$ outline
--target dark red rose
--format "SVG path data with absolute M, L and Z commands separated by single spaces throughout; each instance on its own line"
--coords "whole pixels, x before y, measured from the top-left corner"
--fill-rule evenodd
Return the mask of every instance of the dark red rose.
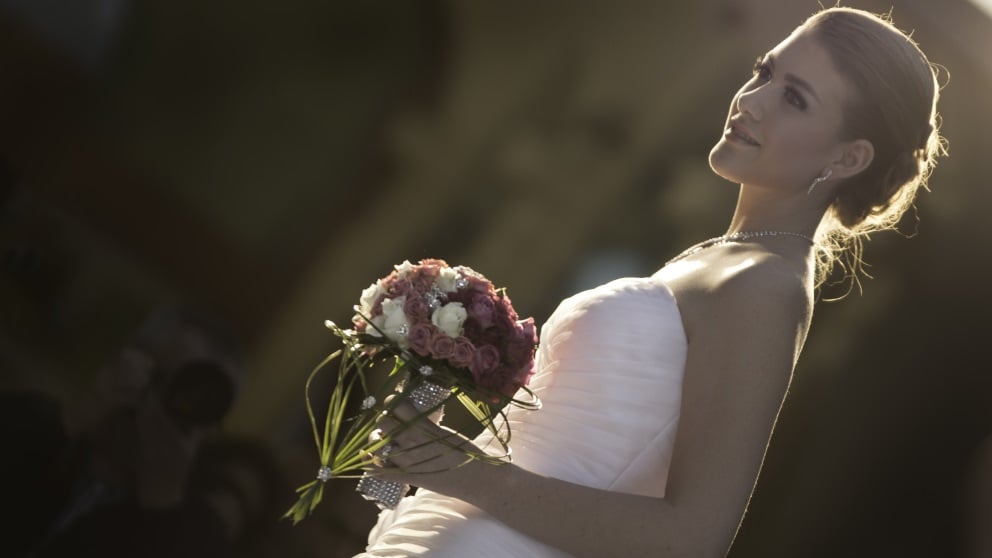
M 482 293 L 477 293 L 471 300 L 467 307 L 468 316 L 478 322 L 481 328 L 487 328 L 494 324 L 494 315 L 496 308 L 492 298 Z
M 505 366 L 500 366 L 483 378 L 480 384 L 487 389 L 493 392 L 510 398 L 521 386 L 518 384 L 513 371 Z
M 499 305 L 504 309 L 507 319 L 511 322 L 515 322 L 519 319 L 517 313 L 513 307 L 510 298 L 504 291 L 498 298 Z
M 476 348 L 475 356 L 472 367 L 472 371 L 476 378 L 481 378 L 491 373 L 498 365 L 500 361 L 500 355 L 498 350 L 492 345 L 486 344 Z
M 472 345 L 480 345 L 483 338 L 482 329 L 476 321 L 467 319 L 463 326 L 462 336 L 466 338 L 474 344 Z
M 535 360 L 532 356 L 525 364 L 525 365 L 518 369 L 515 376 L 515 382 L 520 386 L 528 385 L 534 373 Z
M 521 331 L 520 336 L 525 340 L 536 346 L 539 341 L 539 338 L 534 318 L 533 317 L 529 317 L 518 322 Z

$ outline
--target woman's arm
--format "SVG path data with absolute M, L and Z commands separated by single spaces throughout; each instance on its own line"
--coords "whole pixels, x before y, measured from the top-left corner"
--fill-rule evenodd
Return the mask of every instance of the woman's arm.
M 393 474 L 390 478 L 453 496 L 477 506 L 514 529 L 578 556 L 653 556 L 692 557 L 723 556 L 732 539 L 754 485 L 774 421 L 787 386 L 808 318 L 807 293 L 796 277 L 767 268 L 755 268 L 737 275 L 701 297 L 689 292 L 686 299 L 692 299 L 689 321 L 701 326 L 691 328 L 678 434 L 665 498 L 654 498 L 595 489 L 532 473 L 514 465 L 492 466 L 477 461 L 436 474 Z M 429 444 L 422 449 L 396 455 L 395 464 L 420 472 L 453 467 L 464 460 L 464 454 L 449 450 L 442 444 Z M 431 425 L 423 426 L 430 431 L 407 430 L 396 438 L 401 448 L 411 448 L 446 432 Z M 417 413 L 410 407 L 400 407 L 395 414 L 406 421 Z M 420 469 L 412 464 L 433 456 L 439 456 Z M 397 423 L 387 420 L 385 428 L 395 427 Z

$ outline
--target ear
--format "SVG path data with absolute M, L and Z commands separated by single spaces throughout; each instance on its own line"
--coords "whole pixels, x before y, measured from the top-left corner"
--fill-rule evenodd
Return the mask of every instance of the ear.
M 867 169 L 873 160 L 875 154 L 873 145 L 870 141 L 863 139 L 859 139 L 846 143 L 839 157 L 835 160 L 831 166 L 833 170 L 833 178 L 849 178 L 858 174 Z

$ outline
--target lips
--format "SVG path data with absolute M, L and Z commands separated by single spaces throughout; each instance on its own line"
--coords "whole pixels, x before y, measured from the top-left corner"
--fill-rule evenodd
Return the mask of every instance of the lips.
M 731 124 L 725 133 L 732 138 L 753 146 L 760 146 L 760 143 L 751 135 L 747 129 L 737 124 Z

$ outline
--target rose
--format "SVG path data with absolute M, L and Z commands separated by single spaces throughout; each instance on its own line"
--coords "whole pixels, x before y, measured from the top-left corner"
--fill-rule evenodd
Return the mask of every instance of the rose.
M 476 294 L 473 298 L 468 308 L 468 315 L 476 321 L 481 328 L 487 328 L 493 325 L 494 313 L 496 309 L 495 304 L 491 298 L 484 294 Z
M 518 340 L 513 340 L 506 349 L 507 353 L 507 361 L 511 363 L 515 366 L 521 366 L 526 362 L 532 358 L 533 350 L 533 345 L 527 343 L 523 343 Z
M 446 293 L 455 292 L 457 289 L 456 283 L 460 276 L 458 272 L 454 269 L 449 267 L 440 268 L 439 274 L 436 280 L 436 283 L 439 289 Z
M 429 270 L 435 272 L 435 273 L 442 268 L 449 267 L 446 261 L 439 259 L 429 258 L 427 259 L 420 260 L 418 265 L 421 270 Z
M 499 305 L 501 306 L 504 313 L 509 322 L 514 323 L 518 320 L 518 316 L 508 295 L 502 293 L 499 297 Z
M 434 325 L 427 322 L 419 322 L 411 327 L 407 337 L 409 348 L 422 356 L 429 356 L 433 338 L 440 333 Z
M 482 340 L 482 329 L 475 320 L 467 320 L 463 325 L 463 331 L 462 336 L 473 343 L 473 346 L 478 345 L 478 341 Z
M 456 346 L 456 342 L 454 338 L 442 333 L 438 333 L 432 338 L 430 350 L 432 355 L 438 359 L 447 359 L 454 355 Z
M 407 338 L 402 332 L 409 330 L 410 323 L 403 311 L 403 307 L 405 303 L 406 297 L 402 296 L 391 299 L 384 299 L 382 303 L 382 322 L 381 329 L 389 339 L 395 342 L 402 348 L 407 348 Z
M 413 290 L 421 294 L 421 295 L 430 291 L 435 279 L 435 274 L 422 272 L 414 273 L 410 279 Z
M 505 366 L 501 366 L 483 380 L 482 384 L 489 389 L 495 392 L 508 396 L 512 396 L 522 384 L 520 384 L 509 369 Z M 498 399 L 494 397 L 494 400 Z
M 456 269 L 467 282 L 467 287 L 471 290 L 479 292 L 485 292 L 490 293 L 494 292 L 494 288 L 491 282 L 483 276 L 471 268 L 463 266 L 456 267 Z
M 536 345 L 539 341 L 535 321 L 533 317 L 529 317 L 525 319 L 517 322 L 520 328 L 520 337 L 524 340 L 532 345 Z
M 449 359 L 452 366 L 459 368 L 469 368 L 474 360 L 475 348 L 471 341 L 463 337 L 456 338 L 453 352 Z
M 399 276 L 405 276 L 409 274 L 415 267 L 409 260 L 404 260 L 401 264 L 395 265 L 394 268 L 396 272 Z
M 537 342 L 537 336 L 533 318 L 528 318 L 517 323 L 515 330 L 509 341 L 507 349 L 509 360 L 515 364 L 522 364 L 532 359 L 534 348 Z
M 467 313 L 462 304 L 458 302 L 451 302 L 444 305 L 432 314 L 432 323 L 442 330 L 448 337 L 459 337 L 462 331 L 462 327 L 467 317 Z
M 497 346 L 503 346 L 507 330 L 500 328 L 497 323 L 495 326 L 484 329 L 478 340 L 477 344 L 484 343 L 491 344 Z
M 428 292 L 431 288 L 441 269 L 448 265 L 441 260 L 421 260 L 415 268 L 409 275 L 409 278 L 412 283 L 414 289 L 421 294 Z
M 492 345 L 486 344 L 476 349 L 472 365 L 471 370 L 476 379 L 479 380 L 487 374 L 493 371 L 499 363 L 500 359 L 499 351 Z
M 367 288 L 363 290 L 360 300 L 359 311 L 367 317 L 371 317 L 373 308 L 380 297 L 385 295 L 385 290 L 382 286 L 382 281 L 376 281 Z
M 423 297 L 415 293 L 407 298 L 403 309 L 408 318 L 416 322 L 425 321 L 428 319 L 430 310 Z
M 531 356 L 525 363 L 516 373 L 516 380 L 519 386 L 527 385 L 534 373 L 535 360 Z
M 410 279 L 396 276 L 391 278 L 391 280 L 386 282 L 384 286 L 389 296 L 394 297 L 406 296 L 410 294 L 413 289 L 413 285 Z

